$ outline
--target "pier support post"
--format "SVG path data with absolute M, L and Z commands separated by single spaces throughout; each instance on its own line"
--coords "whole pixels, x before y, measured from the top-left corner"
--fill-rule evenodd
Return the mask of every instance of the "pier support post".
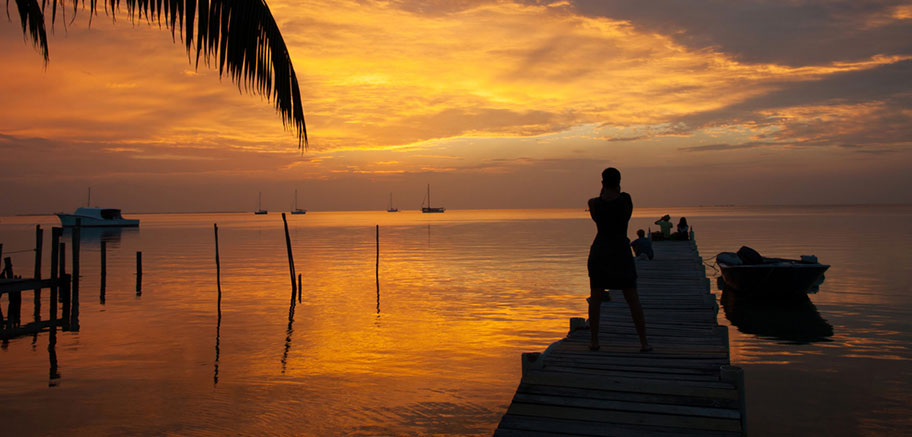
M 569 332 L 571 333 L 575 331 L 583 329 L 587 329 L 587 324 L 585 318 L 577 317 L 573 317 L 575 318 L 570 318 L 570 328 Z
M 71 236 L 72 255 L 71 290 L 70 294 L 71 312 L 69 319 L 71 330 L 78 331 L 79 327 L 78 317 L 79 315 L 79 279 L 80 255 L 81 219 L 77 218 Z
M 35 257 L 34 278 L 40 281 L 41 277 L 42 252 L 43 244 L 43 231 L 39 225 L 36 225 L 36 238 Z M 34 315 L 33 317 L 35 322 L 39 322 L 41 318 L 40 314 L 41 306 L 41 288 L 36 288 L 34 291 L 34 301 L 33 305 L 34 309 Z
M 21 324 L 21 291 L 16 291 L 8 293 L 8 303 L 7 328 L 18 328 Z M 11 257 L 5 257 L 4 260 L 3 273 L 2 277 L 13 279 L 16 277 L 13 270 Z
M 58 295 L 62 304 L 61 319 L 64 331 L 69 329 L 70 315 L 70 278 L 66 275 L 65 264 L 65 256 L 66 252 L 65 247 L 65 243 L 62 242 L 58 244 L 60 247 L 58 253 L 59 258 L 58 269 L 59 269 L 58 278 L 60 282 L 60 286 Z
M 52 283 L 50 287 L 49 306 L 49 319 L 54 326 L 56 326 L 57 314 L 58 290 L 58 267 L 59 261 L 58 257 L 59 247 L 59 239 L 61 232 L 61 228 L 57 227 L 53 227 L 51 237 L 50 275 Z M 56 332 L 56 330 L 52 330 L 52 334 Z
M 713 329 L 713 333 L 721 338 L 723 342 L 726 349 L 730 350 L 729 330 L 727 326 L 717 326 Z
M 542 354 L 538 352 L 532 352 L 530 353 L 522 353 L 521 359 L 522 361 L 522 375 L 525 376 L 529 370 L 542 369 L 544 360 Z
M 746 401 L 744 379 L 744 371 L 740 367 L 724 365 L 720 367 L 720 380 L 734 385 L 738 393 L 740 416 L 742 435 L 747 437 L 748 433 L 747 429 L 746 406 Z

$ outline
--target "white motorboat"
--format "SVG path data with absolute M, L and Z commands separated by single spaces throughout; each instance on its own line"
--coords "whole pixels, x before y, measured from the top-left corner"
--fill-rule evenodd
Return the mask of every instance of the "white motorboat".
M 75 227 L 78 218 L 80 221 L 80 226 L 85 227 L 139 227 L 139 219 L 126 219 L 121 216 L 121 209 L 105 208 L 81 207 L 76 209 L 73 214 L 56 213 L 63 227 Z

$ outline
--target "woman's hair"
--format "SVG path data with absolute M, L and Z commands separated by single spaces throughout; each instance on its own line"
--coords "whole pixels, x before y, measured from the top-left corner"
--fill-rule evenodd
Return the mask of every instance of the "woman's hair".
M 687 221 L 685 217 L 681 217 L 679 221 L 679 225 L 687 225 Z
M 620 185 L 621 176 L 619 171 L 616 168 L 610 167 L 605 169 L 602 173 L 602 184 L 606 187 L 616 187 Z

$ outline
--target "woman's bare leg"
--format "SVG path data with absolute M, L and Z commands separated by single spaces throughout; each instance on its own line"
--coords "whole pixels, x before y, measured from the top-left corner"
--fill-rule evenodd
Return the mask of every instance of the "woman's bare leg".
M 641 351 L 648 351 L 652 349 L 647 340 L 644 315 L 641 304 L 639 300 L 637 289 L 634 287 L 623 289 L 623 293 L 628 304 L 635 327 L 641 343 Z
M 600 314 L 600 310 L 602 294 L 603 289 L 593 288 L 590 289 L 589 308 L 589 327 L 591 335 L 590 349 L 594 350 L 599 347 L 599 336 Z

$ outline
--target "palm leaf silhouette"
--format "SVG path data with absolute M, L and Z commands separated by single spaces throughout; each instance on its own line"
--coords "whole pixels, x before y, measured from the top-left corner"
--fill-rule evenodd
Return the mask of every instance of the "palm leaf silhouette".
M 277 24 L 264 0 L 124 0 L 126 11 L 133 22 L 140 20 L 165 24 L 175 38 L 178 32 L 189 54 L 195 54 L 195 67 L 198 68 L 201 57 L 207 65 L 217 64 L 220 76 L 225 74 L 246 91 L 264 96 L 273 101 L 285 127 L 294 131 L 298 138 L 298 148 L 307 147 L 308 143 L 299 85 L 289 53 Z M 49 55 L 45 24 L 47 8 L 50 2 L 52 27 L 56 20 L 58 5 L 63 9 L 70 3 L 75 16 L 80 0 L 35 0 L 15 0 L 23 32 L 38 48 L 47 63 Z M 106 14 L 110 13 L 112 17 L 120 10 L 121 0 L 103 0 Z M 90 18 L 97 15 L 98 0 L 82 0 L 83 9 L 88 6 Z M 9 18 L 9 0 L 6 1 L 7 14 Z

